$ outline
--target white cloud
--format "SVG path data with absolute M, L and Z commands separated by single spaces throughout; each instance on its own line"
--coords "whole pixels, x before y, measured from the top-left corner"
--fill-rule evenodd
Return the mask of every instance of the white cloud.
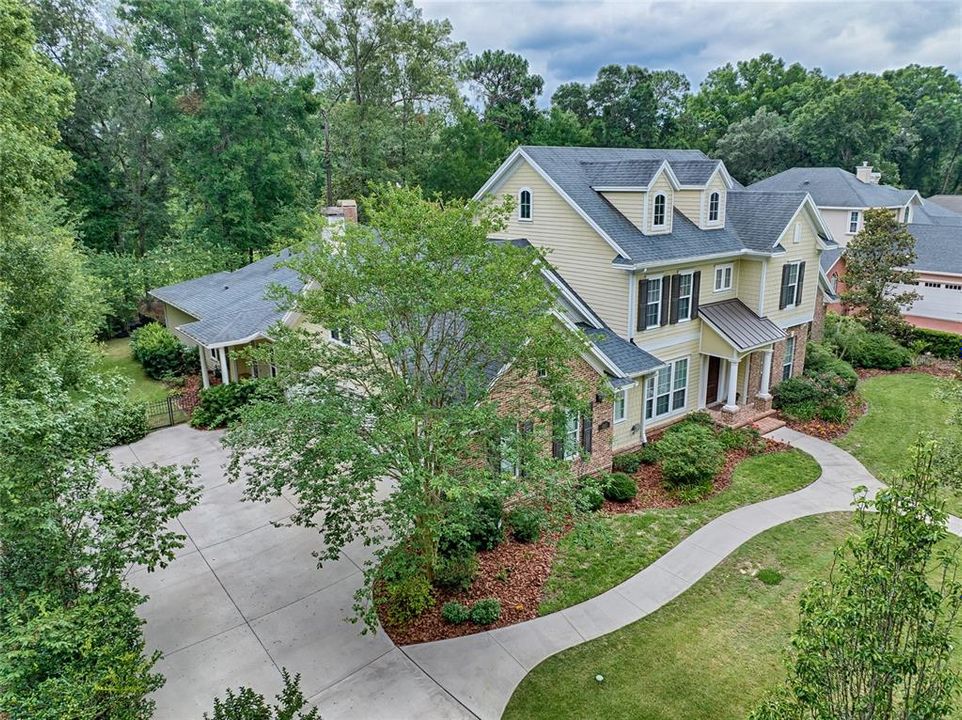
M 497 47 L 523 54 L 546 82 L 544 102 L 558 85 L 569 80 L 590 81 L 602 64 L 632 63 L 654 68 L 671 68 L 684 73 L 696 88 L 710 68 L 768 52 L 808 67 L 820 67 L 829 75 L 862 71 L 876 72 L 913 63 L 946 66 L 951 72 L 962 73 L 962 4 L 955 2 L 747 2 L 724 0 L 709 2 L 534 2 L 415 0 L 429 18 L 449 18 L 455 38 L 466 41 L 472 53 Z

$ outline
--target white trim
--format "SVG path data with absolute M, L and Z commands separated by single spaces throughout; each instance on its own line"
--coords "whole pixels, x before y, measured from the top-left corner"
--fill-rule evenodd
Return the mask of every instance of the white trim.
M 724 292 L 730 292 L 734 287 L 734 263 L 721 263 L 713 266 L 713 293 Z M 718 270 L 730 269 L 729 278 L 729 285 L 726 287 L 718 287 L 717 282 Z
M 697 409 L 702 409 L 708 406 L 707 395 L 708 368 L 709 356 L 703 353 L 699 353 L 701 356 L 701 367 L 699 381 L 699 392 L 697 405 Z
M 636 279 L 634 271 L 630 271 L 629 275 L 628 298 L 628 329 L 627 338 L 629 341 L 633 340 L 637 329 L 637 292 L 638 280 Z
M 652 208 L 652 215 L 650 229 L 650 233 L 655 234 L 656 229 L 661 233 L 666 233 L 670 232 L 671 223 L 669 221 L 669 216 L 670 206 L 667 193 L 660 191 L 652 196 L 651 206 Z M 656 206 L 658 198 L 662 198 L 664 202 L 662 222 L 656 225 L 657 210 Z
M 627 392 L 628 388 L 621 388 L 614 391 L 616 396 L 612 403 L 612 412 L 613 424 L 619 424 L 626 421 L 628 414 L 628 403 Z M 618 395 L 623 400 L 622 417 L 619 419 L 616 414 L 617 403 Z
M 769 259 L 773 257 L 771 253 L 755 251 L 755 250 L 745 249 L 733 252 L 722 252 L 703 255 L 667 259 L 663 261 L 653 261 L 645 263 L 636 263 L 632 265 L 618 265 L 613 262 L 614 267 L 628 271 L 635 270 L 646 272 L 651 268 L 666 268 L 719 259 L 736 259 L 742 257 L 755 257 Z
M 518 204 L 518 222 L 523 222 L 528 223 L 533 222 L 533 192 L 530 187 L 526 186 L 519 188 L 517 196 Z M 522 217 L 522 204 L 521 195 L 526 191 L 529 195 L 529 200 L 528 205 L 529 217 L 526 218 Z
M 779 328 L 784 329 L 807 323 L 812 321 L 814 316 L 814 312 L 811 312 L 781 320 L 774 320 L 775 323 Z
M 760 285 L 758 316 L 764 316 L 764 312 L 765 296 L 767 280 L 767 271 L 768 263 L 763 261 L 760 276 Z
M 819 210 L 856 210 L 863 211 L 866 209 L 891 209 L 896 210 L 905 206 L 903 205 L 895 205 L 891 206 L 877 205 L 865 205 L 863 206 L 819 206 Z
M 690 283 L 689 293 L 686 297 L 689 299 L 687 317 L 683 318 L 679 316 L 676 320 L 676 324 L 692 321 L 693 302 L 695 290 L 694 283 L 694 270 L 690 270 L 676 273 L 679 277 L 688 275 L 691 278 Z M 678 299 L 679 303 L 683 296 L 679 294 Z
M 500 181 L 502 177 L 510 167 L 520 158 L 524 159 L 549 185 L 556 192 L 571 206 L 573 210 L 607 242 L 619 255 L 626 259 L 630 258 L 629 254 L 624 250 L 568 195 L 561 188 L 533 159 L 519 146 L 502 164 L 475 195 L 473 199 L 479 199 Z
M 542 266 L 540 269 L 543 276 L 558 290 L 560 294 L 594 325 L 597 329 L 604 327 L 604 323 L 595 312 L 568 289 L 562 282 L 558 281 L 556 275 Z
M 665 326 L 661 324 L 661 308 L 664 302 L 665 282 L 664 284 L 665 273 L 653 275 L 646 275 L 645 278 L 646 283 L 653 280 L 659 280 L 658 319 L 657 325 L 647 326 L 647 307 L 653 303 L 646 301 L 643 318 L 646 322 L 646 327 L 642 332 L 653 329 L 657 329 Z M 650 292 L 647 297 L 650 299 Z
M 708 210 L 705 225 L 720 223 L 722 221 L 721 206 L 721 193 L 717 190 L 711 190 L 710 192 L 706 189 L 705 193 L 707 194 L 708 202 Z M 712 220 L 711 213 L 711 207 L 712 197 L 717 195 L 718 198 L 717 203 L 717 212 L 716 217 Z
M 657 355 L 656 351 L 661 350 L 685 343 L 699 340 L 700 332 L 698 329 L 693 329 L 690 333 L 680 336 L 674 336 L 652 342 L 647 340 L 642 344 L 637 345 L 650 354 Z M 700 314 L 698 319 L 703 319 Z

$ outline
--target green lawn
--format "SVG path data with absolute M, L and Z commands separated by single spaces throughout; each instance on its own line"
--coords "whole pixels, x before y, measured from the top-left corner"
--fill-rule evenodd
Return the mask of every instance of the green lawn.
M 910 457 L 909 450 L 921 431 L 941 436 L 961 436 L 959 428 L 947 422 L 957 408 L 937 397 L 937 389 L 953 381 L 924 374 L 894 374 L 875 377 L 859 383 L 859 391 L 868 403 L 868 413 L 859 420 L 847 435 L 837 440 L 837 444 L 857 457 L 870 471 L 881 479 L 903 467 Z M 948 508 L 954 515 L 962 513 L 962 493 L 947 493 Z
M 787 642 L 797 623 L 799 594 L 811 579 L 827 576 L 835 548 L 851 528 L 850 514 L 836 514 L 801 519 L 769 530 L 746 543 L 683 595 L 651 615 L 616 632 L 551 657 L 534 669 L 522 682 L 507 707 L 504 719 L 577 718 L 668 720 L 745 718 L 769 689 L 784 677 Z M 767 586 L 750 573 L 761 568 L 774 568 L 785 576 L 779 585 Z M 606 557 L 613 561 L 618 552 L 609 552 Z M 605 676 L 602 684 L 595 681 L 598 674 Z
M 114 372 L 131 380 L 132 384 L 129 393 L 130 399 L 148 401 L 162 400 L 167 396 L 168 390 L 163 383 L 150 378 L 145 374 L 141 365 L 131 357 L 129 338 L 119 338 L 105 342 L 103 348 L 103 356 L 96 368 L 100 373 Z
M 599 527 L 589 534 L 576 529 L 562 540 L 546 586 L 540 612 L 545 614 L 565 608 L 600 594 L 630 577 L 654 561 L 687 536 L 712 519 L 735 508 L 794 491 L 815 481 L 821 472 L 818 465 L 809 455 L 797 450 L 748 458 L 737 467 L 729 488 L 703 502 L 678 508 L 606 517 L 599 520 Z

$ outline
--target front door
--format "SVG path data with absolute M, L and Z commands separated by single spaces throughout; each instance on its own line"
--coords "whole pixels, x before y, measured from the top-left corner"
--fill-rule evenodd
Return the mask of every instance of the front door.
M 706 405 L 711 405 L 717 402 L 718 395 L 721 359 L 714 356 L 709 356 L 708 373 L 707 377 L 706 398 Z

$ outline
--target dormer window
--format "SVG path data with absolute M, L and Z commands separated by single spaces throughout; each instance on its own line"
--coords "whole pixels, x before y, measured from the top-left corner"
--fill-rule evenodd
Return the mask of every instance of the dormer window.
M 532 221 L 532 193 L 530 189 L 524 188 L 519 191 L 519 219 L 523 221 Z
M 652 223 L 654 227 L 662 227 L 665 225 L 666 217 L 666 197 L 664 193 L 660 193 L 655 196 L 654 201 L 653 219 Z
M 720 208 L 720 193 L 716 192 L 712 192 L 709 199 L 709 211 L 708 218 L 709 222 L 717 222 L 719 218 Z

